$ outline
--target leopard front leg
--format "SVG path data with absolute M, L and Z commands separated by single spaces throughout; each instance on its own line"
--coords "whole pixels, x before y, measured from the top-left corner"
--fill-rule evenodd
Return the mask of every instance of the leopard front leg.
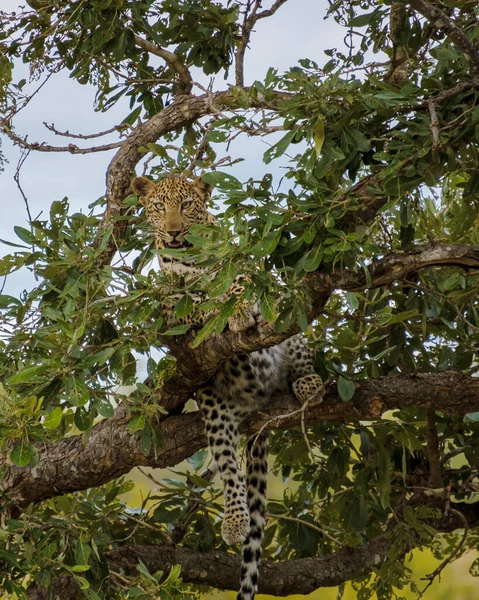
M 295 396 L 302 405 L 308 402 L 309 406 L 313 406 L 322 403 L 325 392 L 324 385 L 321 378 L 314 370 L 313 355 L 305 337 L 300 334 L 290 338 L 283 343 L 288 357 L 288 362 L 289 380 L 292 385 L 293 392 Z
M 250 527 L 250 521 L 243 475 L 239 467 L 238 461 L 239 418 L 235 416 L 234 407 L 222 399 L 212 387 L 206 386 L 197 392 L 197 401 L 202 411 L 209 445 L 220 474 L 224 488 L 224 515 L 222 523 L 222 537 L 228 545 L 239 544 L 246 540 Z

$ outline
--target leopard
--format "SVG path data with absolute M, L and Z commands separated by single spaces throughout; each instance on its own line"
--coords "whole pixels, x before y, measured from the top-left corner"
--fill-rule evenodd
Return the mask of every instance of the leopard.
M 224 508 L 221 530 L 223 540 L 229 545 L 242 544 L 241 571 L 237 600 L 253 600 L 258 589 L 259 572 L 265 523 L 266 493 L 268 466 L 268 432 L 261 429 L 246 441 L 246 478 L 241 470 L 239 457 L 240 423 L 257 410 L 267 412 L 268 402 L 275 394 L 292 392 L 301 405 L 320 404 L 324 395 L 324 387 L 321 377 L 315 372 L 313 354 L 303 334 L 297 334 L 274 346 L 245 354 L 240 353 L 223 363 L 209 380 L 196 391 L 195 398 L 202 414 L 209 447 L 223 486 Z M 134 178 L 130 186 L 145 209 L 147 219 L 155 234 L 155 245 L 158 250 L 187 248 L 191 245 L 185 237 L 193 224 L 215 224 L 215 217 L 207 210 L 213 188 L 199 178 L 192 181 L 176 176 L 168 176 L 156 182 L 144 176 Z M 176 273 L 186 278 L 202 272 L 193 259 L 163 255 L 159 252 L 159 267 L 166 273 Z M 257 325 L 261 317 L 257 305 L 253 304 L 246 309 L 240 302 L 239 313 L 229 318 L 228 327 L 235 332 L 245 331 Z M 239 296 L 244 288 L 245 279 L 240 276 L 232 285 L 231 293 Z M 180 320 L 202 325 L 211 316 L 205 312 L 201 317 L 184 317 Z M 195 303 L 201 303 L 201 298 L 195 299 Z M 164 310 L 172 311 L 171 305 Z

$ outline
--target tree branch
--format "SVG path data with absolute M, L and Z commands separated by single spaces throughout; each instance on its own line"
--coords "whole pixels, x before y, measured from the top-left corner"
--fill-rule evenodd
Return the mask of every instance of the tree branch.
M 119 148 L 125 143 L 122 141 L 116 142 L 99 146 L 81 148 L 74 144 L 68 144 L 68 146 L 53 146 L 49 144 L 37 142 L 29 142 L 26 137 L 22 137 L 15 134 L 9 123 L 6 119 L 0 118 L 0 125 L 1 129 L 9 138 L 14 144 L 19 146 L 24 149 L 29 150 L 33 150 L 43 152 L 49 152 L 60 153 L 67 152 L 73 154 L 86 154 L 106 151 Z
M 93 428 L 87 442 L 80 436 L 71 437 L 52 444 L 37 444 L 39 463 L 34 469 L 7 464 L 5 456 L 0 463 L 7 467 L 1 486 L 3 493 L 2 508 L 16 513 L 31 502 L 37 502 L 47 498 L 100 485 L 126 473 L 136 466 L 162 468 L 174 466 L 208 444 L 200 414 L 196 412 L 168 416 L 156 426 L 164 444 L 148 457 L 141 452 L 141 431 L 131 436 L 126 428 L 131 416 L 122 404 L 111 419 L 102 421 Z M 305 423 L 312 424 L 327 421 L 352 421 L 380 418 L 385 411 L 408 407 L 433 407 L 438 411 L 458 415 L 479 411 L 479 379 L 454 371 L 435 374 L 406 375 L 365 380 L 357 383 L 354 398 L 348 403 L 342 402 L 335 391 L 329 390 L 322 405 L 307 410 L 304 415 Z M 298 411 L 298 404 L 294 397 L 285 395 L 273 399 L 267 413 L 256 413 L 243 423 L 242 432 L 251 435 L 264 426 L 269 429 L 299 427 L 302 416 Z
M 181 60 L 178 55 L 136 35 L 134 37 L 136 45 L 151 54 L 153 54 L 164 59 L 167 63 L 179 76 L 178 91 L 177 96 L 186 95 L 190 94 L 193 85 L 193 81 L 190 73 L 188 69 Z
M 365 546 L 353 548 L 345 547 L 332 554 L 323 557 L 298 559 L 274 563 L 266 561 L 260 565 L 259 588 L 260 593 L 278 596 L 287 596 L 291 594 L 308 594 L 321 587 L 337 586 L 348 581 L 365 575 L 384 564 L 397 537 L 390 533 L 386 533 L 368 541 Z M 141 559 L 151 572 L 169 569 L 175 564 L 180 564 L 183 582 L 209 585 L 221 589 L 236 589 L 240 570 L 240 557 L 218 552 L 210 553 L 202 553 L 179 547 L 151 546 L 131 546 L 115 549 L 107 553 L 107 558 L 110 568 L 121 569 L 128 575 L 135 575 L 137 562 Z M 443 512 L 443 517 L 433 520 L 433 527 L 442 533 L 464 528 L 464 522 L 471 528 L 479 523 L 479 503 L 473 504 L 459 503 L 454 505 L 456 509 L 447 514 L 444 510 L 444 499 L 441 495 L 421 496 L 412 499 L 411 504 L 416 504 L 422 499 L 422 505 L 440 508 Z M 398 560 L 418 544 L 412 530 L 407 543 L 403 543 L 401 550 L 394 560 Z
M 260 13 L 257 12 L 261 4 L 261 0 L 255 0 L 249 16 L 248 13 L 252 2 L 248 0 L 244 15 L 244 19 L 241 31 L 241 36 L 235 58 L 235 77 L 237 86 L 244 86 L 244 57 L 246 49 L 250 39 L 251 32 L 254 26 L 259 19 L 265 18 L 273 15 L 287 0 L 276 0 L 270 9 L 265 10 Z
M 477 73 L 479 70 L 479 52 L 463 31 L 456 25 L 454 21 L 450 18 L 439 8 L 430 4 L 424 0 L 409 0 L 409 4 L 418 12 L 421 14 L 437 28 L 444 32 L 458 49 L 463 52 L 472 65 L 473 71 Z
M 140 124 L 123 143 L 108 167 L 106 196 L 107 200 L 107 208 L 103 221 L 103 228 L 113 223 L 113 230 L 111 238 L 100 260 L 104 264 L 108 264 L 117 250 L 116 240 L 120 240 L 128 223 L 123 220 L 117 218 L 122 216 L 122 201 L 129 193 L 131 181 L 134 175 L 134 169 L 143 156 L 139 151 L 140 147 L 145 146 L 150 142 L 154 142 L 167 133 L 174 131 L 192 123 L 201 117 L 218 112 L 223 109 L 235 110 L 242 107 L 236 96 L 230 90 L 216 93 L 206 93 L 200 96 L 180 95 L 175 101 L 145 123 Z M 281 92 L 275 92 L 275 102 L 267 104 L 263 101 L 250 98 L 251 106 L 255 108 L 262 107 L 272 110 L 277 110 L 282 100 L 290 98 L 292 94 Z M 247 95 L 249 90 L 245 88 L 244 91 Z
M 3 482 L 3 489 L 12 507 L 43 499 L 59 493 L 64 493 L 102 484 L 140 465 L 162 467 L 174 465 L 206 445 L 200 417 L 192 414 L 168 417 L 159 426 L 159 433 L 166 443 L 155 457 L 146 457 L 141 453 L 140 434 L 130 436 L 126 429 L 130 416 L 123 404 L 115 412 L 115 416 L 94 427 L 87 443 L 83 445 L 81 437 L 67 438 L 58 444 L 38 446 L 40 463 L 33 469 L 10 466 Z M 296 327 L 282 333 L 274 332 L 274 323 L 264 323 L 262 328 L 239 333 L 227 330 L 222 335 L 209 338 L 197 349 L 191 349 L 191 335 L 171 339 L 170 347 L 177 360 L 177 371 L 158 393 L 158 403 L 172 411 L 178 411 L 192 394 L 212 375 L 219 365 L 236 354 L 250 352 L 277 344 L 296 332 Z M 306 280 L 311 289 L 313 304 L 310 314 L 311 319 L 323 310 L 332 290 L 336 288 L 351 290 L 378 287 L 401 279 L 422 268 L 433 266 L 451 265 L 479 268 L 479 247 L 434 245 L 421 247 L 409 252 L 387 256 L 370 267 L 369 273 L 342 272 L 329 274 L 311 273 Z M 479 380 L 466 378 L 465 403 L 456 404 L 451 397 L 461 398 L 460 394 L 447 386 L 435 391 L 417 387 L 424 377 L 434 389 L 433 374 L 403 380 L 413 388 L 413 401 L 409 402 L 402 388 L 397 389 L 392 403 L 388 401 L 398 377 L 360 383 L 353 403 L 344 404 L 332 396 L 326 405 L 308 413 L 309 422 L 379 417 L 385 409 L 406 406 L 424 406 L 425 399 L 431 398 L 432 406 L 437 410 L 447 411 L 449 407 L 454 406 L 453 412 L 475 412 L 479 406 Z M 269 409 L 269 417 L 257 416 L 245 431 L 255 431 L 272 417 L 278 416 L 292 410 L 284 406 L 279 412 Z M 287 427 L 298 425 L 300 416 L 296 415 L 290 419 L 281 419 L 281 423 L 268 422 L 269 427 Z M 365 399 L 361 404 L 361 390 L 367 390 Z M 381 382 L 378 389 L 373 390 L 377 381 Z M 441 395 L 446 387 L 449 391 L 446 396 Z
M 353 548 L 344 547 L 327 556 L 275 562 L 265 561 L 260 565 L 259 592 L 278 596 L 287 596 L 291 594 L 308 594 L 321 587 L 332 587 L 368 574 L 386 563 L 393 544 L 398 544 L 394 560 L 399 560 L 421 542 L 412 528 L 408 539 L 401 542 L 392 530 L 370 540 L 363 546 Z M 168 570 L 175 565 L 181 565 L 181 577 L 185 583 L 207 585 L 226 590 L 236 589 L 240 571 L 240 557 L 229 553 L 221 552 L 202 553 L 183 547 L 171 545 L 126 546 L 106 551 L 106 557 L 110 571 L 123 573 L 127 576 L 137 576 L 137 566 L 141 560 L 151 573 Z M 456 503 L 453 511 L 444 510 L 445 500 L 443 494 L 417 494 L 409 504 L 419 504 L 441 509 L 441 518 L 427 520 L 438 532 L 451 532 L 460 528 L 476 526 L 479 521 L 479 504 Z M 39 600 L 46 600 L 46 589 L 42 595 L 34 588 L 30 597 Z

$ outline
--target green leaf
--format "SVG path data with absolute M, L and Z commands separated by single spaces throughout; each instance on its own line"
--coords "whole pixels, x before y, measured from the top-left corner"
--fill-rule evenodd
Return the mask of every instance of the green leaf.
M 48 370 L 48 365 L 40 365 L 33 367 L 25 368 L 10 377 L 7 381 L 8 384 L 13 385 L 25 382 L 30 380 L 39 375 L 43 373 Z
M 274 309 L 274 302 L 270 296 L 266 295 L 261 298 L 259 306 L 261 314 L 266 321 L 270 322 L 274 321 L 276 317 L 276 313 Z
M 166 332 L 162 333 L 162 335 L 169 336 L 173 336 L 182 335 L 189 331 L 192 325 L 190 324 L 180 324 L 182 325 L 177 325 L 167 330 Z
M 5 308 L 12 305 L 21 306 L 23 306 L 22 305 L 21 301 L 14 297 L 7 295 L 0 295 L 0 309 Z
M 280 333 L 285 331 L 291 327 L 291 325 L 295 322 L 296 318 L 296 314 L 293 306 L 289 306 L 284 310 L 280 313 L 275 323 L 275 331 Z
M 127 424 L 126 428 L 131 435 L 141 430 L 145 427 L 146 421 L 146 417 L 145 413 L 139 413 L 133 417 L 133 419 Z
M 16 465 L 22 467 L 28 465 L 32 459 L 34 455 L 35 450 L 33 446 L 25 439 L 20 440 L 12 449 L 9 457 L 11 462 Z
M 208 455 L 208 451 L 205 447 L 204 449 L 199 450 L 194 454 L 187 459 L 188 462 L 193 469 L 197 471 L 202 468 L 205 462 Z
M 140 105 L 139 107 L 135 108 L 128 116 L 123 119 L 122 123 L 133 125 L 139 116 L 141 112 L 142 108 Z
M 347 379 L 342 376 L 338 377 L 337 385 L 338 393 L 340 397 L 343 402 L 348 402 L 353 398 L 355 391 L 355 384 L 353 380 Z
M 237 190 L 242 188 L 241 182 L 235 177 L 230 174 L 219 171 L 213 171 L 203 175 L 202 180 L 206 183 L 225 191 L 233 190 Z
M 370 13 L 359 15 L 352 18 L 349 22 L 349 26 L 352 27 L 362 27 L 368 25 L 376 14 L 377 14 L 377 10 Z
M 62 409 L 59 407 L 55 407 L 51 412 L 46 415 L 44 419 L 42 424 L 45 429 L 51 430 L 55 429 L 60 425 L 63 413 Z
M 359 306 L 359 302 L 357 297 L 355 293 L 351 292 L 347 292 L 346 297 L 349 306 L 352 310 L 356 310 Z
M 99 398 L 94 400 L 94 405 L 100 415 L 105 418 L 111 418 L 114 413 L 114 409 L 112 404 L 108 400 Z
M 209 320 L 204 326 L 197 334 L 192 343 L 192 348 L 197 348 L 201 343 L 203 341 L 209 337 L 214 332 L 215 332 L 218 325 L 218 317 Z
M 0 261 L 0 276 L 5 276 L 19 269 L 24 265 L 28 258 L 36 255 L 22 254 L 5 255 Z
M 265 164 L 269 164 L 273 159 L 277 158 L 283 154 L 293 140 L 296 134 L 296 129 L 292 129 L 294 130 L 289 131 L 285 136 L 265 152 L 263 156 L 263 160 Z
M 148 569 L 144 563 L 140 560 L 139 559 L 139 563 L 137 566 L 137 570 L 144 576 L 151 581 L 156 584 L 157 582 L 155 578 L 151 575 Z
M 220 269 L 212 283 L 208 289 L 212 297 L 217 296 L 225 293 L 229 290 L 235 279 L 237 275 L 237 269 L 235 264 L 231 261 L 230 261 Z
M 75 549 L 74 554 L 77 565 L 84 565 L 82 566 L 88 565 L 90 556 L 92 552 L 92 549 L 89 544 L 85 543 L 81 540 L 77 540 L 75 544 Z
M 271 232 L 266 235 L 265 238 L 256 243 L 252 250 L 253 255 L 258 258 L 270 255 L 279 243 L 281 236 L 280 230 L 275 232 Z
M 73 573 L 78 572 L 83 572 L 87 571 L 91 568 L 90 565 L 89 565 L 80 564 L 72 566 L 66 565 L 65 566 L 69 571 Z
M 302 269 L 307 272 L 312 272 L 316 271 L 320 264 L 324 254 L 323 250 L 319 244 L 308 251 L 300 260 L 296 266 L 296 270 Z
M 315 125 L 314 132 L 314 144 L 315 148 L 316 156 L 319 157 L 325 140 L 325 125 L 324 118 L 320 115 L 317 120 Z
M 184 295 L 178 302 L 175 306 L 175 310 L 176 314 L 180 317 L 185 317 L 189 315 L 194 309 L 194 305 L 193 298 L 189 295 Z
M 14 230 L 18 238 L 29 244 L 34 244 L 36 240 L 35 236 L 34 235 L 31 231 L 19 226 L 14 226 Z

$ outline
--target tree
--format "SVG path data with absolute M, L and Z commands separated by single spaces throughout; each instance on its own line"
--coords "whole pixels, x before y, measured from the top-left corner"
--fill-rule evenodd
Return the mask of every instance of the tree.
M 270 502 L 260 591 L 284 596 L 353 581 L 359 598 L 389 598 L 412 584 L 406 559 L 412 548 L 430 547 L 442 561 L 421 588 L 428 587 L 446 564 L 468 550 L 478 549 L 479 391 L 475 353 L 478 341 L 479 192 L 479 28 L 476 1 L 330 2 L 327 16 L 343 26 L 349 51 L 329 49 L 327 60 L 314 55 L 281 74 L 272 66 L 264 80 L 245 85 L 244 58 L 262 19 L 274 19 L 286 0 L 233 2 L 202 0 L 40 0 L 17 12 L 1 12 L 0 131 L 27 152 L 89 153 L 117 149 L 108 169 L 105 195 L 85 212 L 70 213 L 67 200 L 52 202 L 49 213 L 14 229 L 19 240 L 0 261 L 1 276 L 23 268 L 34 272 L 38 283 L 19 298 L 0 294 L 0 403 L 2 503 L 1 586 L 10 597 L 60 598 L 110 598 L 191 597 L 207 586 L 236 589 L 240 557 L 226 549 L 219 536 L 220 491 L 204 469 L 206 440 L 198 412 L 181 410 L 194 392 L 228 357 L 273 345 L 301 330 L 309 332 L 327 392 L 323 406 L 298 406 L 292 397 L 275 398 L 269 411 L 243 424 L 248 437 L 265 427 L 272 429 L 272 470 L 286 481 L 283 499 Z M 190 253 L 215 275 L 197 282 L 173 281 L 155 270 L 153 246 L 142 211 L 129 186 L 136 167 L 145 159 L 144 171 L 156 177 L 169 173 L 199 176 L 214 186 L 224 208 L 218 226 L 193 228 Z M 59 146 L 31 140 L 14 127 L 19 112 L 37 97 L 32 83 L 15 78 L 18 60 L 28 64 L 37 89 L 62 70 L 77 82 L 97 87 L 95 110 L 104 111 L 128 97 L 131 111 L 115 129 L 117 141 L 89 147 L 87 139 L 102 137 L 50 130 L 73 141 Z M 188 458 L 189 473 L 178 472 L 133 512 L 119 496 L 133 485 L 123 478 L 135 466 L 173 467 Z M 264 156 L 264 177 L 241 182 L 234 174 L 239 155 L 227 156 L 230 142 L 258 135 L 272 141 Z M 249 275 L 244 298 L 259 303 L 263 323 L 244 334 L 225 328 L 239 298 L 222 301 L 237 273 Z M 161 318 L 160 302 L 182 294 L 174 309 L 179 317 L 192 312 L 191 294 L 199 288 L 209 297 L 199 310 L 217 311 L 202 329 L 194 331 Z M 135 361 L 139 353 L 147 358 L 148 378 L 138 382 Z M 234 74 L 234 83 L 221 87 L 219 75 Z M 137 388 L 127 397 L 121 386 L 132 384 Z

